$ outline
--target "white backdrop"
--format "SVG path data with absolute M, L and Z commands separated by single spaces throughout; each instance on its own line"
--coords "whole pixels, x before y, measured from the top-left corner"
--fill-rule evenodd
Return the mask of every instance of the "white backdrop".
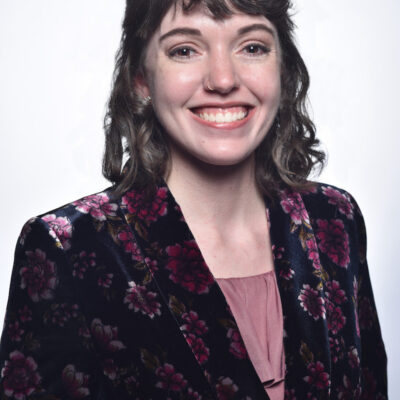
M 0 0 L 0 179 L 1 185 L 0 208 L 0 326 L 4 317 L 15 243 L 23 223 L 30 217 L 49 210 L 88 194 L 104 189 L 109 184 L 100 176 L 103 147 L 102 120 L 110 87 L 115 52 L 119 42 L 121 21 L 124 9 L 124 0 L 54 0 L 18 1 Z M 395 376 L 395 366 L 400 364 L 400 344 L 397 337 L 400 326 L 397 316 L 400 275 L 395 254 L 398 243 L 396 234 L 400 223 L 397 201 L 400 193 L 397 163 L 400 140 L 397 133 L 400 122 L 399 102 L 400 82 L 398 75 L 400 68 L 400 3 L 396 0 L 337 0 L 333 2 L 322 0 L 295 0 L 295 17 L 299 47 L 311 74 L 310 99 L 319 137 L 329 153 L 329 163 L 319 180 L 345 188 L 354 195 L 363 211 L 368 231 L 368 256 L 372 281 L 389 361 L 390 399 L 400 398 L 400 384 Z

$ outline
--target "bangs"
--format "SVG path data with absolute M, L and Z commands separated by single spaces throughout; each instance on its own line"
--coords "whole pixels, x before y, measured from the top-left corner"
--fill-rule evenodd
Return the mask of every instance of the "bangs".
M 236 12 L 241 12 L 252 15 L 265 15 L 268 8 L 266 0 L 194 0 L 173 0 L 174 8 L 181 7 L 184 12 L 189 13 L 196 8 L 203 8 L 210 13 L 212 17 L 219 20 L 227 18 Z

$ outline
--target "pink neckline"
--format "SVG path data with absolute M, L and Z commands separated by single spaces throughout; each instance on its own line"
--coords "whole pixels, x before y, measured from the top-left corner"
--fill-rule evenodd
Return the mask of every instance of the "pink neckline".
M 217 280 L 226 280 L 243 279 L 247 279 L 261 277 L 265 276 L 274 275 L 275 273 L 274 269 L 260 274 L 253 275 L 240 277 L 229 277 L 225 278 L 213 277 Z

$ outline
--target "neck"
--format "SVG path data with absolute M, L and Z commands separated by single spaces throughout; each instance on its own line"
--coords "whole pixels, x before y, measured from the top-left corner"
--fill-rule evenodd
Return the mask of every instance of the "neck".
M 228 226 L 232 221 L 249 223 L 249 216 L 254 215 L 254 210 L 264 208 L 263 196 L 259 193 L 255 180 L 255 162 L 253 156 L 234 166 L 217 166 L 204 163 L 196 159 L 186 163 L 178 157 L 172 157 L 172 161 L 170 173 L 166 180 L 171 191 L 184 212 L 185 217 L 215 226 Z

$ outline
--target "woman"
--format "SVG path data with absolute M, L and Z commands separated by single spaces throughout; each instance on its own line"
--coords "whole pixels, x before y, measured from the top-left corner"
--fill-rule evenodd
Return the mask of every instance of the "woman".
M 103 170 L 114 186 L 102 193 L 92 195 L 28 221 L 18 241 L 1 349 L 1 393 L 5 399 L 265 399 L 386 398 L 386 358 L 374 304 L 365 257 L 365 237 L 362 216 L 350 194 L 327 185 L 314 184 L 305 180 L 313 167 L 323 162 L 324 154 L 317 150 L 314 128 L 303 108 L 309 82 L 307 71 L 293 43 L 288 1 L 166 1 L 128 0 L 123 34 L 106 124 L 106 150 Z

